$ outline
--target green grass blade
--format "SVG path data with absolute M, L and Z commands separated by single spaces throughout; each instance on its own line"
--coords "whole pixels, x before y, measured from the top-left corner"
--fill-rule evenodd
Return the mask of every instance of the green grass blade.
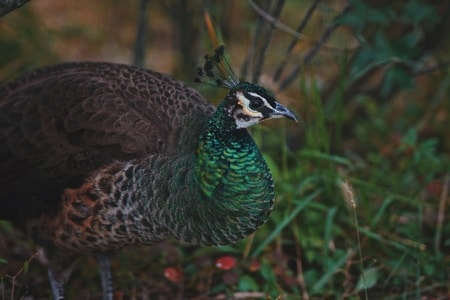
M 338 270 L 342 268 L 345 263 L 352 253 L 350 251 L 345 255 L 344 255 L 337 261 L 329 267 L 327 272 L 314 284 L 313 289 L 312 287 L 313 292 L 318 292 L 322 290 L 324 286 L 333 276 Z
M 327 214 L 325 225 L 324 244 L 324 256 L 325 266 L 329 267 L 328 266 L 329 261 L 330 263 L 328 248 L 329 250 L 329 243 L 332 237 L 332 232 L 334 221 L 333 223 L 334 217 L 337 211 L 337 207 L 334 207 L 328 211 Z
M 275 229 L 255 250 L 252 254 L 252 257 L 256 257 L 263 251 L 265 247 L 275 239 L 287 225 L 291 223 L 294 218 L 314 199 L 323 191 L 319 189 L 303 199 L 298 204 L 286 218 L 280 223 L 278 225 Z

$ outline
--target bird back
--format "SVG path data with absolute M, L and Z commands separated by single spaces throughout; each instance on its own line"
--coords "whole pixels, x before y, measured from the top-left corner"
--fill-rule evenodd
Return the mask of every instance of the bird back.
M 166 75 L 120 64 L 86 62 L 63 64 L 41 69 L 25 75 L 10 83 L 0 87 L 0 218 L 6 218 L 13 221 L 34 218 L 42 213 L 58 210 L 58 200 L 64 188 L 77 187 L 93 171 L 116 160 L 127 160 L 145 157 L 154 154 L 170 156 L 174 151 L 194 152 L 197 140 L 215 109 L 197 91 Z

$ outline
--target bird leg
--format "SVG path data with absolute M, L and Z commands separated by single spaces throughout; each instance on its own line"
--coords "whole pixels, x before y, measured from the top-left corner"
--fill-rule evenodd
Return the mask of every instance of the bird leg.
M 63 263 L 58 260 L 54 260 L 59 262 L 56 265 L 54 261 L 50 266 L 48 272 L 49 277 L 52 290 L 53 296 L 55 300 L 64 300 L 64 288 L 65 284 L 68 280 L 73 269 L 74 263 L 70 264 Z M 113 293 L 110 260 L 107 254 L 98 254 L 97 257 L 99 263 L 99 267 L 103 292 L 103 300 L 113 300 Z M 62 266 L 67 266 L 67 265 L 71 266 L 63 268 Z
M 50 280 L 51 287 L 54 299 L 56 300 L 60 300 L 64 299 L 64 282 L 60 280 L 57 280 L 51 269 L 48 269 L 48 276 Z
M 99 263 L 99 267 L 103 292 L 103 300 L 113 300 L 113 292 L 112 283 L 111 268 L 109 256 L 105 254 L 98 254 L 97 257 Z
M 48 270 L 48 274 L 52 290 L 53 296 L 55 300 L 60 300 L 64 299 L 64 288 L 65 284 L 68 280 L 73 269 L 74 263 L 72 263 L 68 267 L 64 268 L 60 268 L 60 266 L 50 265 L 49 269 Z

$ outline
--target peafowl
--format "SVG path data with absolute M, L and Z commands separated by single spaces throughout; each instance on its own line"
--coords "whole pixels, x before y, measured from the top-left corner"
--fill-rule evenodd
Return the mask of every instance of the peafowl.
M 223 47 L 218 47 L 212 56 L 205 56 L 205 64 L 197 70 L 197 80 L 228 88 L 229 92 L 217 108 L 208 103 L 197 91 L 166 75 L 121 64 L 91 62 L 61 64 L 36 70 L 0 87 L 0 219 L 6 219 L 28 231 L 43 250 L 49 262 L 49 277 L 54 299 L 64 299 L 64 286 L 68 279 L 77 256 L 86 253 L 98 255 L 104 299 L 113 299 L 112 284 L 108 253 L 129 246 L 149 245 L 171 238 L 193 245 L 215 245 L 230 244 L 252 233 L 267 220 L 274 202 L 274 185 L 270 170 L 246 128 L 269 119 L 284 117 L 297 121 L 294 114 L 275 100 L 270 92 L 258 85 L 237 80 L 224 56 Z

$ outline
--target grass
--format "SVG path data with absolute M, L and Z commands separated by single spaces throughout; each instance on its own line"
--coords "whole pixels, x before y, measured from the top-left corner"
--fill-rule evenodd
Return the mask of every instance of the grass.
M 305 116 L 304 135 L 304 144 L 299 150 L 291 151 L 285 142 L 289 130 L 300 131 L 294 127 L 277 129 L 254 129 L 254 136 L 263 149 L 276 179 L 277 201 L 270 220 L 251 237 L 231 246 L 212 248 L 199 248 L 181 247 L 178 243 L 170 242 L 148 249 L 128 250 L 118 255 L 113 265 L 118 295 L 125 299 L 142 294 L 164 297 L 217 297 L 221 295 L 226 298 L 240 297 L 280 299 L 443 299 L 449 294 L 448 275 L 449 225 L 435 219 L 435 215 L 445 215 L 445 202 L 448 197 L 448 177 L 440 182 L 440 174 L 444 174 L 448 163 L 445 156 L 438 153 L 433 139 L 422 140 L 408 128 L 401 138 L 402 143 L 388 158 L 379 152 L 382 145 L 374 145 L 372 150 L 360 154 L 335 151 L 344 146 L 333 144 L 327 109 L 314 89 L 308 97 L 315 113 L 312 117 Z M 91 270 L 96 262 L 86 256 L 81 261 L 69 285 L 69 295 L 83 295 L 89 298 L 98 298 L 100 294 L 99 275 Z M 27 264 L 28 272 L 17 272 L 18 276 L 9 277 L 3 270 L 2 283 L 15 287 L 15 298 L 37 290 L 35 284 L 26 288 L 22 285 L 38 276 L 40 282 L 45 282 L 45 269 L 39 266 L 35 260 Z M 238 259 L 238 265 L 231 270 L 220 270 L 214 267 L 215 259 L 230 254 Z M 169 266 L 175 266 L 185 275 L 178 283 L 164 278 L 164 269 Z M 374 120 L 369 118 L 356 126 L 355 130 L 373 131 Z M 439 188 L 436 195 L 429 194 L 426 183 L 437 183 Z M 340 130 L 342 137 L 338 139 L 344 144 L 347 136 Z M 2 299 L 11 299 L 3 288 Z M 1 251 L 9 251 L 11 246 L 7 246 Z M 346 126 L 345 122 L 339 121 L 340 126 Z M 48 287 L 43 293 L 48 295 Z

